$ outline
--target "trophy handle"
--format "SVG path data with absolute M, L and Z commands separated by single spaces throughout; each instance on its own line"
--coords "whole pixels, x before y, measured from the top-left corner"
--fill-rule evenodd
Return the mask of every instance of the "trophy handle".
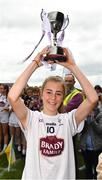
M 43 16 L 42 18 L 43 10 L 42 8 L 40 15 L 42 22 L 43 20 Z
M 61 31 L 64 31 L 67 27 L 69 23 L 69 18 L 67 14 L 67 16 L 65 26 L 62 30 L 61 28 Z

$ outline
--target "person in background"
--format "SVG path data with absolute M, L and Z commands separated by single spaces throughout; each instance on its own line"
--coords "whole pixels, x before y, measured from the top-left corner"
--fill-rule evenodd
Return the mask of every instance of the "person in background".
M 64 83 L 62 78 L 58 76 L 52 76 L 47 78 L 44 82 L 42 86 L 42 92 L 43 108 L 42 112 L 36 111 L 32 111 L 28 108 L 25 105 L 21 100 L 20 95 L 23 89 L 31 76 L 36 70 L 38 68 L 43 65 L 42 58 L 49 53 L 50 53 L 50 49 L 47 47 L 37 54 L 37 55 L 20 76 L 10 90 L 8 96 L 9 101 L 12 106 L 14 111 L 18 117 L 20 121 L 20 125 L 25 135 L 27 142 L 27 148 L 25 166 L 23 173 L 22 179 L 28 180 L 29 179 L 54 179 L 58 180 L 63 179 L 75 179 L 75 170 L 74 155 L 72 137 L 81 129 L 84 124 L 84 120 L 87 116 L 92 110 L 96 104 L 98 99 L 96 92 L 93 87 L 85 76 L 76 64 L 71 53 L 69 49 L 63 48 L 64 54 L 66 57 L 66 62 L 60 62 L 56 60 L 54 62 L 49 60 L 48 63 L 52 64 L 55 63 L 59 64 L 70 70 L 75 76 L 79 82 L 86 95 L 86 100 L 82 102 L 80 106 L 75 110 L 68 113 L 59 113 L 59 109 L 63 102 L 65 91 Z
M 0 83 L 0 96 L 1 96 L 4 89 L 3 84 Z
M 19 121 L 13 110 L 11 109 L 10 111 L 9 122 L 10 136 L 12 137 L 13 136 L 15 146 L 16 145 L 17 145 L 17 149 L 20 153 L 21 149 L 21 128 L 19 126 L 18 121 Z
M 10 105 L 7 99 L 7 97 L 9 90 L 9 86 L 5 84 L 2 84 L 1 87 L 2 87 L 2 91 L 0 97 L 0 150 L 2 150 L 2 152 L 5 151 L 6 148 L 8 144 L 9 136 L 9 130 L 8 132 L 9 128 L 8 124 L 9 120 L 9 109 Z M 3 142 L 3 150 L 2 147 L 2 140 Z
M 100 111 L 101 115 L 100 114 L 101 118 L 101 122 L 102 120 L 102 87 L 100 85 L 96 85 L 95 88 L 96 91 L 98 95 L 99 100 L 98 103 L 98 107 Z M 99 179 L 97 180 L 102 179 L 102 152 L 101 152 L 98 158 L 98 163 L 96 168 L 97 174 L 97 179 Z
M 0 153 L 2 150 L 2 145 L 3 139 L 2 130 L 2 126 L 0 122 Z M 3 90 L 4 92 L 4 87 L 1 83 L 0 86 L 0 99 L 2 95 Z
M 32 102 L 34 98 L 33 95 L 33 87 L 29 86 L 26 88 L 25 89 L 25 95 L 22 97 L 26 106 L 29 108 L 30 104 L 31 100 Z
M 29 108 L 34 111 L 36 110 L 40 111 L 42 108 L 42 102 L 41 97 L 40 88 L 36 86 L 34 86 L 33 89 L 33 99 L 30 101 Z
M 64 78 L 66 90 L 66 95 L 63 102 L 63 112 L 69 112 L 73 110 L 74 109 L 78 108 L 81 103 L 82 103 L 84 99 L 84 95 L 83 95 L 82 91 L 76 88 L 75 87 L 75 79 L 74 75 L 70 73 L 71 74 L 66 74 Z M 74 150 L 75 158 L 76 174 L 76 180 L 78 177 L 78 157 L 77 153 L 78 149 L 77 143 L 78 137 L 76 134 L 73 138 Z
M 98 94 L 102 93 L 102 87 L 99 85 L 95 85 L 95 87 L 94 87 L 96 91 Z
M 88 116 L 85 121 L 85 125 L 80 137 L 80 144 L 82 152 L 82 154 L 84 159 L 86 170 L 85 168 L 86 175 L 86 179 L 97 179 L 97 173 L 96 169 L 98 162 L 98 157 L 99 155 L 102 151 L 102 110 L 99 106 L 99 102 L 100 100 L 99 98 L 97 104 L 92 112 Z
M 102 89 L 100 85 L 97 85 L 94 87 L 98 95 L 99 100 L 98 101 L 98 107 L 102 113 Z
M 84 99 L 83 93 L 81 92 L 82 91 L 76 88 L 75 88 L 74 84 L 75 86 L 75 78 L 73 74 L 66 74 L 64 78 L 66 89 L 66 95 L 64 99 L 63 106 L 63 111 L 65 112 L 69 112 L 74 109 L 78 108 L 78 107 L 82 102 Z

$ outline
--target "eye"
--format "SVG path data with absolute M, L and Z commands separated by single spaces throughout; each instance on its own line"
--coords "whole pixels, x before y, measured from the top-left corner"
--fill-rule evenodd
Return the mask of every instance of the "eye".
M 62 93 L 58 93 L 60 92 L 56 93 L 56 95 L 61 96 L 62 96 Z
M 47 91 L 47 94 L 51 94 L 51 91 Z

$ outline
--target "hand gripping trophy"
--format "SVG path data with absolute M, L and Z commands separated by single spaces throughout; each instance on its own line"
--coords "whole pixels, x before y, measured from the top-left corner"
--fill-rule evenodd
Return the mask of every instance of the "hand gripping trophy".
M 43 59 L 44 62 L 47 62 L 48 60 L 55 61 L 55 60 L 62 61 L 66 61 L 66 58 L 63 52 L 63 48 L 61 46 L 64 38 L 65 32 L 65 30 L 69 23 L 69 19 L 67 14 L 66 18 L 62 12 L 55 11 L 47 13 L 42 9 L 41 13 L 40 16 L 41 14 L 42 26 L 42 35 L 37 45 L 36 45 L 31 53 L 23 62 L 29 59 L 32 54 L 33 54 L 35 50 L 38 46 L 42 40 L 46 33 L 50 42 L 49 49 L 50 47 L 50 53 L 46 55 Z M 59 32 L 60 34 L 58 38 L 58 36 Z

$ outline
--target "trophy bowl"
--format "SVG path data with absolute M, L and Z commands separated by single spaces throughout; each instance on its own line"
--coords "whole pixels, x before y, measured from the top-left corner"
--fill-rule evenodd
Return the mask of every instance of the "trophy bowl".
M 57 34 L 61 31 L 64 21 L 64 14 L 62 12 L 54 11 L 53 12 L 49 12 L 48 14 L 48 18 L 51 26 L 51 32 L 53 36 L 53 45 L 50 45 L 50 52 L 51 53 L 47 54 L 48 55 L 44 57 L 44 61 L 46 61 L 50 60 L 55 62 L 55 60 L 57 60 L 61 62 L 62 62 L 66 61 L 66 57 L 63 52 L 63 48 L 62 47 L 57 45 Z
M 55 35 L 57 35 L 58 32 L 61 31 L 62 26 L 64 21 L 64 14 L 60 12 L 55 11 L 53 12 L 48 13 L 48 18 L 50 22 L 51 26 L 51 32 Z

